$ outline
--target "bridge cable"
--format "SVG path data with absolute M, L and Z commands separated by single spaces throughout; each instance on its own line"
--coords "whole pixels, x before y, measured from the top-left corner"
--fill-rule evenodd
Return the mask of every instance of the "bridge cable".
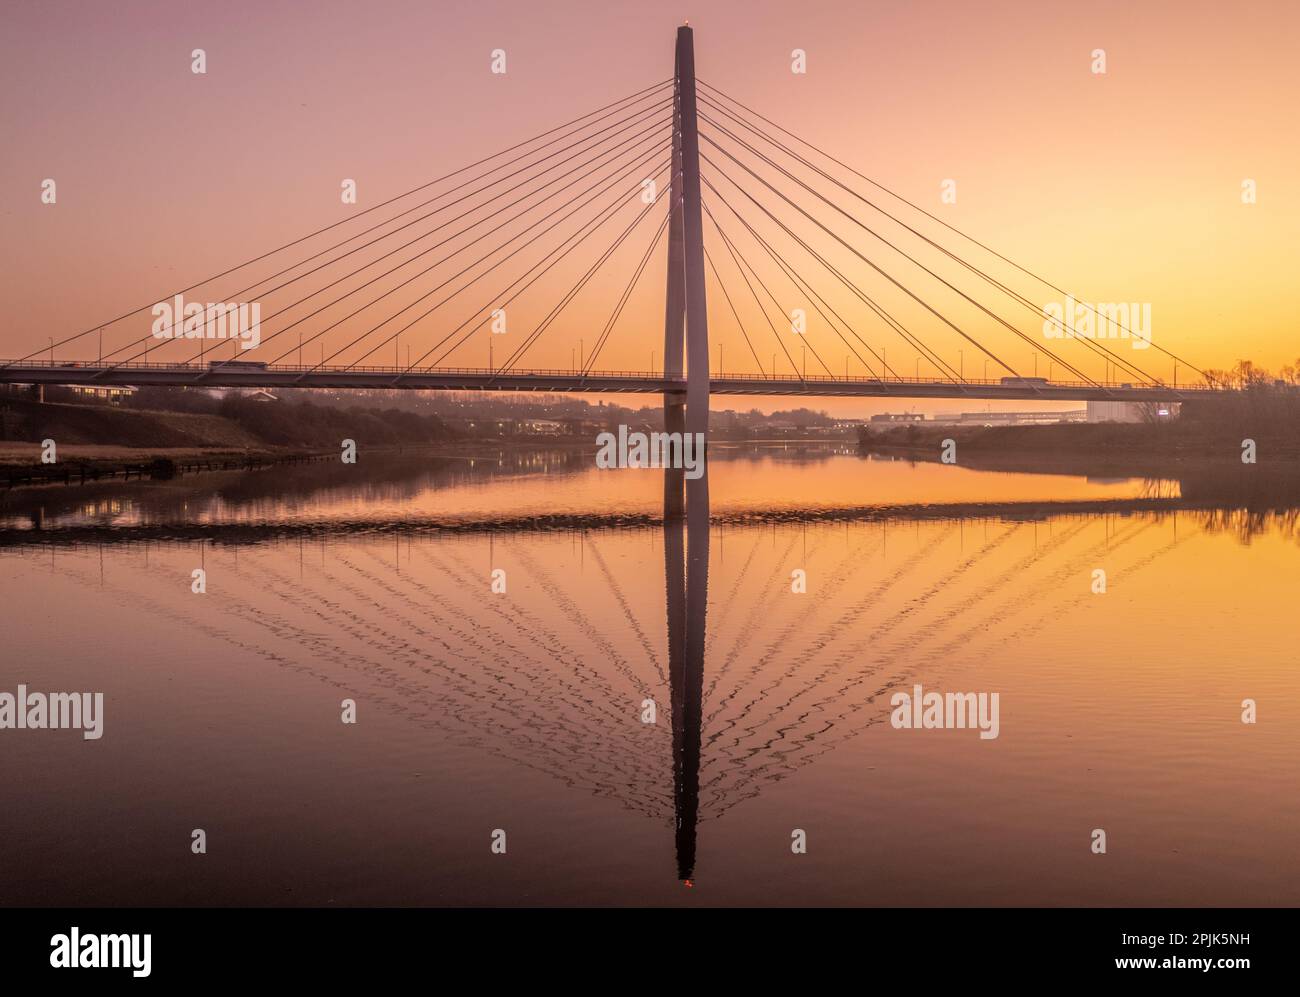
M 471 246 L 490 235 L 495 233 L 506 227 L 535 210 L 542 204 L 554 197 L 567 188 L 574 186 L 574 181 L 556 191 L 548 195 L 540 201 L 528 207 L 502 222 L 497 225 L 492 229 L 482 234 L 454 251 L 418 273 L 380 295 L 378 297 L 340 319 L 309 337 L 304 343 L 314 341 L 367 308 L 397 291 L 409 285 L 426 274 L 434 270 L 439 266 L 463 252 Z M 528 232 L 549 219 L 569 205 L 578 200 L 586 193 L 590 191 L 593 187 L 588 188 L 550 212 L 525 226 L 521 231 L 514 234 L 502 244 L 494 247 L 484 255 L 461 270 L 402 308 L 378 325 L 373 327 L 361 337 L 363 339 L 377 330 L 389 321 L 411 308 L 416 304 L 445 287 L 454 280 L 462 276 L 467 272 L 508 246 L 513 242 L 519 239 Z M 658 152 L 662 146 L 663 141 L 658 139 L 658 143 L 641 154 L 639 158 L 630 164 L 619 167 L 620 172 L 613 173 L 613 179 L 615 182 L 622 177 L 635 170 Z M 326 362 L 352 346 L 356 345 L 359 340 L 355 340 L 341 349 L 337 350 L 318 364 L 312 366 L 308 372 L 316 370 Z M 323 311 L 330 306 L 328 305 L 323 308 L 318 310 L 310 315 L 298 320 L 285 328 L 267 338 L 267 341 L 274 338 L 278 335 L 289 330 L 294 326 L 308 318 Z M 463 287 L 454 292 L 441 302 L 440 301 L 439 305 L 449 300 L 470 286 L 481 277 L 486 275 L 489 270 L 470 281 Z M 502 262 L 514 256 L 517 252 L 530 246 L 536 237 L 529 240 L 498 262 Z M 290 348 L 279 355 L 271 362 L 275 363 L 292 353 L 294 348 Z M 475 226 L 470 227 L 444 241 L 437 245 L 442 245 L 466 231 Z M 603 180 L 599 181 L 593 186 L 598 186 L 611 178 L 607 177 Z M 652 130 L 656 131 L 661 130 L 666 122 L 664 122 L 657 128 Z M 375 348 L 364 355 L 368 356 L 380 347 L 376 346 Z M 531 197 L 537 191 L 534 191 L 525 197 Z M 437 247 L 430 247 L 430 250 L 423 251 L 426 253 Z M 341 300 L 349 295 L 345 295 L 336 300 Z M 573 173 L 584 168 L 578 167 Z M 610 164 L 603 164 L 602 168 Z M 391 269 L 388 273 L 394 272 Z M 619 155 L 624 155 L 627 153 L 622 153 Z M 384 340 L 385 343 L 390 340 Z
M 417 316 L 405 325 L 347 365 L 344 369 L 350 370 L 389 342 L 396 338 L 456 296 L 491 273 L 519 253 L 529 248 L 543 237 L 611 189 L 620 182 L 640 169 L 647 159 L 662 151 L 664 143 L 660 142 L 639 159 L 618 173 L 604 179 L 563 204 L 539 221 L 544 221 L 585 196 L 586 200 L 574 208 L 564 213 L 559 219 L 499 260 L 452 293 Z M 336 350 L 327 360 L 344 352 L 399 315 L 406 311 L 417 302 L 423 300 L 435 292 L 431 291 L 379 323 L 352 343 L 340 350 Z M 437 344 L 429 350 L 422 354 L 417 363 L 463 327 L 465 323 L 463 323 L 447 335 Z M 611 208 L 596 212 L 598 216 L 609 210 L 614 210 L 623 205 L 626 194 L 620 194 Z M 525 271 L 524 276 L 532 270 L 536 268 L 557 250 L 553 249 Z M 499 299 L 491 297 L 489 305 L 479 307 L 471 314 L 470 319 L 491 308 L 491 303 Z M 483 262 L 493 254 L 489 253 L 455 276 L 459 276 L 471 269 L 479 263 Z M 406 369 L 397 375 L 397 379 L 411 370 L 414 365 L 408 365 Z M 505 290 L 508 291 L 524 277 L 521 276 Z M 561 247 L 573 236 L 569 236 L 560 243 Z M 509 303 L 509 300 L 500 302 L 502 306 Z M 590 222 L 579 227 L 580 232 Z M 640 185 L 639 184 L 632 189 L 633 193 Z M 664 167 L 660 166 L 659 171 Z
M 334 304 L 355 293 L 365 287 L 393 273 L 436 249 L 453 241 L 479 225 L 496 217 L 503 211 L 522 203 L 566 177 L 580 173 L 585 176 L 593 167 L 602 169 L 611 164 L 603 163 L 599 167 L 595 167 L 596 162 L 623 146 L 631 142 L 635 149 L 635 142 L 644 141 L 646 136 L 651 136 L 660 131 L 667 125 L 667 119 L 664 119 L 629 139 L 625 139 L 612 148 L 575 167 L 542 185 L 533 189 L 519 198 L 497 209 L 493 215 L 476 221 L 438 243 L 423 250 L 410 259 L 337 298 L 331 303 L 304 317 L 297 320 L 278 332 L 266 338 L 265 342 L 290 329 L 304 321 L 326 310 Z M 471 246 L 494 234 L 538 208 L 549 200 L 575 185 L 581 180 L 571 180 L 514 215 L 485 232 L 479 235 L 428 267 L 373 300 L 366 305 L 318 333 L 310 337 L 305 342 L 314 341 L 335 327 L 371 305 L 406 286 L 463 252 Z M 552 215 L 548 214 L 526 226 L 522 231 L 509 238 L 506 242 L 490 251 L 487 256 L 499 251 L 507 246 L 513 241 Z M 476 213 L 499 196 L 503 196 L 507 191 L 494 197 L 457 217 L 463 218 Z M 652 147 L 648 152 L 643 153 L 637 165 L 654 154 L 656 147 Z M 293 348 L 282 353 L 271 362 L 275 363 L 292 353 Z M 445 286 L 450 281 L 445 281 L 423 296 L 424 298 Z M 514 190 L 531 182 L 533 178 L 529 178 L 509 190 Z M 627 155 L 630 150 L 624 150 L 615 154 L 614 159 Z M 295 304 L 306 300 L 320 292 L 314 292 Z M 460 276 L 467 271 L 463 270 L 450 279 Z M 457 219 L 452 219 L 440 226 L 441 228 Z M 289 309 L 285 308 L 275 314 L 281 314 Z
M 795 233 L 734 179 L 710 160 L 707 155 L 702 154 L 707 163 L 753 203 L 789 236 L 860 299 L 870 307 L 923 356 L 933 364 L 941 373 L 945 373 L 955 382 L 962 380 L 958 371 L 954 369 L 916 335 L 912 333 L 880 307 L 852 281 Z M 743 217 L 728 202 L 728 207 L 743 221 Z M 712 190 L 722 196 L 710 182 L 706 181 Z M 1015 371 L 1003 364 L 1008 370 Z
M 451 207 L 522 173 L 526 173 L 534 167 L 551 159 L 563 152 L 565 152 L 589 141 L 596 136 L 612 129 L 617 129 L 614 134 L 598 142 L 594 145 L 541 170 L 534 174 L 526 177 L 518 183 L 511 187 L 499 192 L 486 200 L 470 208 L 458 215 L 439 224 L 415 239 L 411 240 L 380 256 L 337 281 L 330 284 L 309 294 L 290 305 L 280 309 L 275 315 L 282 314 L 290 308 L 302 303 L 338 283 L 343 279 L 347 279 L 347 276 L 352 276 L 382 260 L 386 259 L 424 239 L 451 224 L 476 213 L 486 207 L 494 201 L 514 191 L 540 180 L 545 174 L 558 167 L 598 148 L 631 125 L 644 123 L 650 114 L 666 105 L 666 101 L 664 104 L 651 106 L 625 119 L 567 146 L 556 150 L 544 157 L 531 163 L 524 167 L 483 186 L 478 189 L 467 194 L 409 222 L 369 242 L 355 248 L 313 269 L 300 274 L 281 284 L 261 294 L 269 295 L 293 283 L 328 267 L 352 254 L 384 240 L 406 228 L 432 217 Z M 597 155 L 591 160 L 579 167 L 560 175 L 536 188 L 524 197 L 504 206 L 506 208 L 511 207 L 532 195 L 544 190 L 563 177 L 572 174 L 585 167 L 590 165 L 620 146 L 630 142 L 634 144 L 640 138 L 653 132 L 657 129 L 653 126 L 644 130 L 630 139 L 625 139 L 614 146 Z M 482 219 L 450 238 L 458 236 L 476 225 L 481 224 L 488 219 Z M 411 262 L 423 255 L 427 250 L 416 255 L 406 262 Z M 237 293 L 237 296 L 258 285 L 255 284 Z M 449 191 L 431 200 L 436 200 L 454 191 Z M 299 263 L 289 268 L 291 270 L 303 264 Z M 396 217 L 401 217 L 400 213 L 389 221 L 395 220 Z M 201 349 L 200 356 L 207 351 Z M 266 283 L 264 279 L 256 283 Z M 418 210 L 419 206 L 409 210 Z M 445 244 L 449 239 L 438 245 Z M 383 222 L 379 227 L 389 222 Z M 351 238 L 358 238 L 360 234 Z M 410 213 L 408 211 L 401 214 Z M 492 170 L 487 172 L 496 172 Z M 432 202 L 423 202 L 427 204 Z M 174 322 L 172 327 L 174 331 Z M 388 273 L 394 272 L 390 270 Z
M 372 265 L 397 253 L 446 226 L 483 208 L 493 200 L 538 179 L 553 168 L 596 148 L 626 129 L 627 125 L 644 122 L 649 115 L 671 103 L 671 97 L 634 113 L 551 153 L 437 208 L 378 237 L 352 249 L 319 266 L 304 272 L 268 290 L 261 292 L 263 296 L 272 294 L 333 264 L 438 214 L 513 177 L 526 173 L 535 167 L 606 132 L 614 130 L 614 135 L 609 136 L 587 149 L 540 171 L 511 188 L 497 194 L 458 216 L 439 225 L 420 236 L 388 252 L 350 274 L 354 275 Z M 492 168 L 477 176 L 395 215 L 307 258 L 296 262 L 276 273 L 261 279 L 235 293 L 231 297 L 238 298 L 262 284 L 275 279 L 340 247 L 421 208 L 433 203 L 485 178 L 489 175 L 532 155 L 539 150 L 532 150 L 514 159 Z M 549 146 L 589 127 L 594 121 L 545 144 Z M 328 285 L 287 307 L 294 307 L 332 285 Z M 127 345 L 111 352 L 110 357 L 131 347 Z M 147 342 L 150 337 L 144 337 L 140 342 Z M 175 331 L 174 321 L 169 331 Z M 286 308 L 275 314 L 284 313 Z
M 789 179 L 796 183 L 831 207 L 865 231 L 905 258 L 941 283 L 950 290 L 955 292 L 968 302 L 1004 327 L 1036 348 L 1041 348 L 1045 353 L 1064 367 L 1085 380 L 1100 386 L 1098 382 L 1089 377 L 1060 356 L 1056 354 L 1048 347 L 1040 347 L 1039 343 L 1028 337 L 1009 322 L 976 300 L 929 268 L 918 260 L 876 231 L 840 206 L 819 191 L 815 190 L 775 161 L 771 159 L 740 137 L 705 114 L 702 114 L 703 119 L 755 155 Z M 981 270 L 942 246 L 897 218 L 890 214 L 849 188 L 845 187 L 850 193 L 855 195 L 866 204 L 883 214 L 912 233 L 952 259 L 994 286 L 1010 295 L 1016 303 L 1024 305 L 1038 316 L 1043 315 L 1043 310 L 1022 295 L 1018 294 Z M 1090 348 L 1096 354 L 1100 356 L 1103 352 L 1119 365 L 1128 369 L 1129 373 L 1135 373 L 1142 380 L 1149 381 L 1154 385 L 1157 381 L 1135 365 L 1128 364 L 1102 344 L 1093 343 L 1086 338 L 1079 338 L 1081 342 Z M 836 179 L 801 157 L 796 153 L 787 150 L 790 155 L 810 168 L 823 175 L 833 183 L 837 183 Z M 750 130 L 760 135 L 779 148 L 786 148 L 760 131 L 750 126 Z M 706 99 L 706 103 L 712 107 L 719 108 L 724 114 L 728 111 Z M 1058 319 L 1056 323 L 1065 332 L 1065 328 Z M 745 122 L 728 113 L 728 117 L 733 117 L 737 121 Z
M 400 252 L 405 249 L 419 242 L 450 224 L 469 216 L 480 210 L 488 204 L 497 199 L 534 181 L 547 172 L 554 168 L 554 165 L 540 172 L 532 177 L 526 179 L 513 187 L 509 188 L 505 191 L 500 192 L 487 200 L 453 218 L 449 219 L 414 239 L 407 242 L 386 253 L 354 270 L 331 282 L 301 298 L 291 304 L 280 309 L 267 317 L 267 321 L 305 302 L 318 294 L 322 293 L 358 274 L 369 267 Z M 395 234 L 403 229 L 408 227 L 435 215 L 446 208 L 451 206 L 465 199 L 466 198 L 462 197 L 451 203 L 435 210 L 396 229 L 367 243 L 357 247 L 322 265 L 304 273 L 300 274 L 293 278 L 264 293 L 269 294 L 273 293 L 301 279 L 327 267 L 352 254 L 384 240 L 390 236 Z M 404 266 L 408 263 L 413 261 L 433 249 L 438 248 L 438 246 L 445 245 L 447 241 L 455 238 L 487 219 L 482 219 L 448 239 L 416 255 L 402 264 L 398 267 L 393 269 L 400 269 L 400 266 Z M 484 190 L 488 189 L 496 184 L 516 175 L 520 172 L 524 172 L 538 164 L 534 163 L 521 170 L 511 174 L 481 188 L 470 195 L 466 195 L 467 198 L 473 194 L 480 193 Z M 135 358 L 148 353 L 147 345 L 145 350 L 136 353 L 122 361 L 120 361 L 100 373 L 104 373 L 124 364 L 132 362 Z M 612 149 L 598 154 L 578 169 L 581 169 L 612 151 Z M 592 150 L 588 149 L 562 160 L 560 163 L 554 164 L 557 166 L 569 161 Z M 537 162 L 545 162 L 545 159 L 558 154 L 575 146 L 570 146 L 563 149 L 557 150 L 549 156 Z M 641 135 L 635 136 L 630 141 L 634 142 L 643 135 L 650 134 L 654 129 L 653 127 L 642 132 Z M 551 185 L 556 180 L 552 180 L 530 193 L 537 193 Z M 130 348 L 132 344 L 126 346 L 113 351 L 109 355 L 110 357 L 118 353 L 120 353 Z M 259 283 L 264 283 L 265 280 L 257 282 L 249 287 L 237 293 L 240 295 L 254 287 Z M 145 336 L 138 342 L 147 344 L 153 337 L 149 336 Z M 390 270 L 379 276 L 378 280 L 394 271 Z M 302 264 L 297 263 L 287 269 L 291 270 Z M 587 139 L 583 139 L 573 145 L 579 145 Z M 205 349 L 200 351 L 200 356 L 208 351 Z M 219 346 L 213 346 L 214 351 L 220 348 Z M 619 143 L 619 145 L 626 144 L 627 140 Z M 568 171 L 570 173 L 577 172 L 577 169 Z M 330 304 L 335 303 L 343 298 L 339 298 Z M 349 294 L 361 289 L 360 287 L 349 293 Z M 362 286 L 363 287 L 374 281 L 372 281 Z M 597 149 L 601 143 L 598 143 L 596 147 Z M 639 111 L 637 115 L 632 116 L 637 117 L 640 113 Z M 344 240 L 345 243 L 352 240 Z M 205 333 L 207 323 L 205 321 Z M 179 339 L 185 337 L 174 337 Z M 387 224 L 387 221 L 380 225 Z M 351 238 L 356 238 L 359 236 L 355 236 Z M 172 327 L 174 330 L 174 322 Z M 389 218 L 389 221 L 394 220 Z M 609 129 L 603 129 L 603 131 Z M 342 296 L 346 297 L 347 295 Z
M 715 281 L 723 295 L 737 323 L 738 327 L 758 366 L 758 370 L 764 378 L 771 379 L 775 377 L 775 368 L 771 374 L 766 373 L 729 292 L 706 246 L 704 246 L 704 256 L 714 276 Z M 705 212 L 711 214 L 708 210 L 707 205 L 702 202 Z
M 834 325 L 828 321 L 828 325 L 841 339 L 856 359 L 866 367 L 870 371 L 871 369 L 864 359 L 856 350 L 848 340 Z M 741 258 L 749 268 L 752 273 L 754 273 L 755 278 L 759 280 L 760 284 L 776 306 L 780 311 L 780 306 L 771 292 L 758 276 L 752 264 L 741 255 Z M 734 248 L 732 241 L 723 229 L 706 205 L 705 210 L 713 222 L 724 242 Z M 833 380 L 839 380 L 837 379 L 814 349 L 814 355 L 826 370 Z M 796 291 L 801 291 L 799 285 L 793 281 L 791 281 L 795 286 Z M 805 332 L 805 344 L 812 348 L 806 337 Z M 825 319 L 825 315 L 821 311 L 819 307 L 817 310 Z M 782 273 L 789 277 L 782 267 Z M 739 250 L 737 249 L 734 251 L 739 255 Z M 800 375 L 802 381 L 804 376 Z M 814 301 L 814 307 L 817 307 Z
M 563 309 L 577 296 L 595 274 L 613 255 L 639 223 L 648 215 L 655 204 L 651 203 L 637 215 L 626 229 L 618 236 L 614 242 L 590 268 L 552 310 L 547 317 L 494 374 L 508 373 L 550 327 Z
M 743 268 L 742 275 L 746 269 L 762 289 L 777 310 L 784 316 L 781 305 L 751 263 L 732 242 L 725 232 L 718 225 L 718 231 L 723 241 L 739 260 Z M 827 372 L 831 380 L 836 380 L 835 374 L 812 345 L 805 334 L 803 344 L 809 351 L 813 352 L 815 358 Z M 796 372 L 801 381 L 806 381 L 806 369 Z M 766 318 L 767 314 L 760 302 L 759 306 Z M 756 304 L 759 299 L 755 293 Z
M 941 225 L 945 228 L 994 256 L 1047 287 L 1081 303 L 1099 317 L 1096 308 L 1038 274 L 1019 264 L 940 218 L 910 201 L 894 191 L 843 162 L 817 146 L 787 129 L 714 86 L 697 78 L 697 82 L 723 98 L 736 105 L 849 172 Z M 1153 343 L 1160 352 L 1204 376 L 1206 372 L 1168 350 Z M 1117 326 L 1134 336 L 1133 332 L 1117 322 Z
M 880 274 L 973 345 L 1003 367 L 1014 374 L 1014 370 L 990 350 L 884 270 L 806 211 L 768 181 L 756 173 L 708 136 L 702 137 L 774 193 L 782 200 Z M 957 380 L 964 379 L 958 373 Z
M 1038 316 L 1043 316 L 1043 309 L 1026 297 L 967 261 L 846 185 L 768 134 L 705 96 L 702 101 L 708 106 L 719 111 L 793 158 L 800 163 L 882 214 L 1008 296 Z M 1102 343 L 1093 343 L 1089 338 L 1070 335 L 1071 339 L 1078 338 L 1098 355 L 1103 354 L 1120 367 L 1153 385 L 1161 382 L 1136 365 L 1125 361 Z M 1053 318 L 1053 322 L 1064 334 L 1067 330 L 1061 320 Z M 731 136 L 762 158 L 767 158 L 735 136 Z M 895 246 L 877 235 L 886 244 L 900 252 Z M 854 218 L 855 224 L 867 228 Z M 848 213 L 837 207 L 839 211 L 849 217 Z M 1055 359 L 1061 359 L 1045 349 Z M 873 230 L 867 229 L 873 235 L 877 234 Z
M 595 218 L 585 223 L 492 299 L 500 302 L 502 307 L 508 305 L 525 292 L 613 216 L 640 187 L 639 182 L 635 187 L 619 194 L 611 204 L 597 213 Z M 454 336 L 465 330 L 458 341 L 444 351 L 428 366 L 420 369 L 426 372 L 433 370 L 448 356 L 465 344 L 490 315 L 485 315 L 470 325 L 474 318 L 490 306 L 483 306 L 434 344 L 395 378 L 394 383 L 417 367 L 426 358 Z M 651 178 L 655 179 L 672 165 L 670 157 L 659 164 Z M 517 286 L 532 272 L 541 267 L 521 288 Z M 427 312 L 408 324 L 407 329 L 426 316 Z
M 808 297 L 822 319 L 838 333 L 835 324 L 820 306 L 824 304 L 846 329 L 881 363 L 883 373 L 893 372 L 897 378 L 898 373 L 888 366 L 883 356 L 877 353 L 835 309 L 778 253 L 769 244 L 742 216 L 738 214 L 728 201 L 706 180 L 710 189 L 737 218 L 755 240 L 777 264 L 796 287 Z M 845 338 L 840 334 L 850 349 L 874 378 L 884 383 L 883 374 L 878 376 Z
M 785 345 L 783 340 L 767 312 L 753 285 L 746 274 L 746 267 L 776 306 L 779 313 L 783 311 L 754 269 L 729 239 L 712 213 L 708 212 L 709 216 L 752 296 L 771 332 L 790 362 L 795 375 L 801 381 L 806 380 L 806 370 L 801 372 Z M 814 349 L 814 356 L 833 379 L 834 375 Z
M 703 114 L 703 119 L 783 175 L 834 209 L 891 249 L 898 253 L 1018 337 L 1033 348 L 1040 349 L 1050 357 L 1081 378 L 1100 387 L 1099 383 L 1077 368 L 988 308 L 962 291 L 950 282 L 827 198 L 788 170 L 772 160 L 726 128 Z M 729 153 L 706 136 L 707 140 L 730 157 Z M 758 176 L 750 169 L 751 175 Z
M 640 187 L 639 183 L 625 192 L 621 192 L 609 206 L 598 213 L 595 219 L 584 224 L 547 255 L 559 254 L 521 287 L 514 289 L 528 274 L 547 260 L 545 256 L 491 300 L 499 301 L 502 307 L 508 305 L 528 289 L 612 217 Z M 479 312 L 487 310 L 485 305 L 427 350 L 414 363 L 409 364 L 401 376 L 412 371 L 432 353 L 467 326 Z M 448 356 L 465 343 L 489 316 L 484 316 L 466 330 L 459 340 L 437 357 L 424 371 L 432 370 Z M 671 167 L 672 161 L 670 156 L 659 165 L 652 177 L 654 179 Z M 407 328 L 424 318 L 427 312 L 409 323 Z M 571 239 L 573 244 L 564 248 Z
M 275 255 L 285 250 L 425 189 L 489 162 L 507 153 L 531 144 L 551 134 L 619 105 L 635 103 L 645 95 L 675 83 L 669 78 L 543 132 L 482 159 L 444 175 L 324 227 L 188 286 L 164 295 L 163 299 L 175 297 Z M 114 318 L 54 343 L 55 348 L 81 338 L 154 306 L 156 301 L 141 305 Z M 32 353 L 0 365 L 0 369 L 25 361 L 45 351 L 48 347 L 44 347 Z M 553 139 L 538 148 L 543 148 L 560 139 Z
M 681 201 L 680 196 L 669 210 L 656 230 L 645 252 L 605 326 L 588 360 L 582 366 L 581 374 L 584 379 L 589 376 L 593 367 L 641 277 L 674 212 Z
M 652 203 L 643 208 L 605 252 L 587 271 L 577 283 L 553 309 L 547 317 L 511 355 L 496 373 L 508 373 L 514 366 L 549 328 L 559 314 L 581 291 L 600 267 L 610 258 L 632 231 L 649 213 L 656 206 Z
M 440 223 L 427 232 L 383 254 L 377 258 L 338 278 L 313 291 L 294 302 L 281 308 L 267 317 L 266 321 L 276 317 L 355 276 L 379 262 L 397 254 L 460 220 L 474 215 L 493 202 L 531 184 L 555 167 L 590 153 L 592 149 L 587 149 L 568 157 L 535 175 L 527 178 L 501 192 L 455 216 Z M 630 143 L 634 144 L 662 129 L 668 123 L 666 118 L 654 123 L 629 139 L 624 139 L 610 148 L 596 154 L 573 168 L 543 184 L 502 207 L 498 211 L 507 209 L 521 203 L 526 200 L 545 190 L 564 178 L 588 170 L 596 163 L 621 147 Z M 296 321 L 278 332 L 282 333 L 353 294 L 378 281 L 431 252 L 451 242 L 490 219 L 485 217 L 475 221 L 437 243 L 424 249 L 405 261 L 340 296 L 316 311 Z M 399 228 L 366 244 L 351 251 L 324 265 L 290 280 L 266 293 L 271 293 L 325 267 L 354 252 L 380 241 L 400 230 Z M 130 357 L 111 366 L 108 371 L 129 362 L 142 354 L 138 352 Z M 439 209 L 401 227 L 403 228 L 436 214 L 443 209 Z M 503 226 L 498 227 L 476 238 L 475 242 L 497 230 Z M 543 203 L 559 191 L 551 193 L 537 203 Z M 537 207 L 536 203 L 520 214 L 522 215 Z M 267 337 L 267 340 L 274 338 L 277 333 Z M 565 150 L 558 150 L 554 155 Z M 626 151 L 617 154 L 625 155 Z M 570 181 L 569 186 L 576 181 Z M 221 348 L 217 346 L 213 350 Z M 146 343 L 149 337 L 145 338 Z

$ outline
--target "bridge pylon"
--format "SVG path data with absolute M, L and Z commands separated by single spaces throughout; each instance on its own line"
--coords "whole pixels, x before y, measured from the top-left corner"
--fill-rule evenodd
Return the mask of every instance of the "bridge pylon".
M 675 55 L 675 86 L 672 175 L 669 192 L 672 209 L 669 225 L 665 342 L 665 378 L 682 377 L 684 360 L 687 386 L 684 399 L 680 392 L 665 393 L 665 430 L 707 434 L 709 417 L 709 349 L 707 324 L 695 70 L 692 28 L 684 25 L 678 28 Z

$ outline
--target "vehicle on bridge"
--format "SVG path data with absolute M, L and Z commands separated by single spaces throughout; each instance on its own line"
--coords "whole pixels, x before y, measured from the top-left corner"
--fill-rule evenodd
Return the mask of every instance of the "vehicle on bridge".
M 229 369 L 238 370 L 267 370 L 268 366 L 267 362 L 255 361 L 225 360 L 227 361 L 213 360 L 208 362 L 209 370 Z
M 1049 382 L 1047 378 L 1043 377 L 1029 377 L 1008 376 L 1000 378 L 1000 384 L 1011 386 L 1046 386 Z

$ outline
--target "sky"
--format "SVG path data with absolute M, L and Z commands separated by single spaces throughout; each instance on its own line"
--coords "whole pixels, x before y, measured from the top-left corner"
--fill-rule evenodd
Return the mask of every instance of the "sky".
M 678 8 L 608 2 L 189 2 L 54 3 L 7 4 L 0 39 L 0 108 L 6 147 L 0 162 L 0 297 L 5 307 L 0 357 L 20 356 L 128 311 L 588 112 L 671 77 L 675 27 L 690 18 L 699 77 L 1082 300 L 1149 305 L 1151 341 L 1202 368 L 1226 368 L 1245 358 L 1275 370 L 1300 358 L 1292 291 L 1300 248 L 1299 137 L 1292 120 L 1300 95 L 1300 6 L 1286 2 L 926 2 L 693 2 Z M 851 291 L 824 272 L 814 283 L 860 334 L 847 345 L 810 309 L 808 338 L 795 340 L 776 309 L 805 304 L 715 196 L 711 205 L 739 251 L 771 285 L 773 308 L 762 312 L 706 222 L 706 244 L 742 320 L 709 278 L 710 362 L 737 372 L 799 368 L 805 341 L 836 374 L 879 351 L 899 375 L 934 373 L 935 363 L 868 313 Z M 881 264 L 1018 374 L 1049 374 L 1045 349 L 1015 338 L 875 241 L 855 222 L 825 207 L 827 258 L 928 344 L 941 363 L 984 377 L 986 354 L 865 264 L 854 249 Z M 580 343 L 588 353 L 653 234 L 658 208 L 527 353 L 521 367 L 569 367 Z M 595 367 L 638 370 L 662 366 L 664 257 L 660 241 Z M 1062 296 L 991 258 L 914 211 L 855 180 L 855 188 L 1043 306 Z M 1080 345 L 1045 343 L 1039 317 L 976 282 L 959 286 L 1095 377 L 1104 371 Z M 366 362 L 405 362 L 469 314 L 469 294 L 461 312 L 436 313 Z M 492 344 L 495 363 L 520 344 L 568 286 L 561 279 L 510 314 L 512 331 Z M 106 329 L 108 348 L 148 336 L 148 310 Z M 446 361 L 470 366 L 489 361 L 486 327 Z M 1163 379 L 1174 374 L 1171 359 L 1153 349 L 1124 353 Z M 898 408 L 900 403 L 841 401 L 826 406 L 844 415 Z M 839 201 L 883 235 L 880 214 L 838 192 Z M 58 359 L 95 358 L 94 335 L 57 351 Z M 357 205 L 340 203 L 341 179 L 357 181 Z M 719 190 L 740 208 L 743 198 L 714 172 Z M 43 180 L 56 181 L 56 203 L 42 203 Z M 206 73 L 192 72 L 192 51 L 205 50 Z M 506 52 L 506 72 L 491 72 L 495 49 Z M 792 72 L 794 49 L 805 52 L 806 73 Z M 756 229 L 773 236 L 771 225 L 751 211 Z M 1105 50 L 1105 73 L 1096 73 L 1095 49 Z M 787 195 L 800 192 L 760 167 Z M 348 342 L 346 323 L 327 344 Z

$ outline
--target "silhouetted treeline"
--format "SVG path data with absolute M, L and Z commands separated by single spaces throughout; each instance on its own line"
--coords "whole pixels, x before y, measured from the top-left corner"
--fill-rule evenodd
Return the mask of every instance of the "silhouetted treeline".
M 264 402 L 244 397 L 228 396 L 219 403 L 218 414 L 270 445 L 289 447 L 337 447 L 342 439 L 353 439 L 360 445 L 373 446 L 434 443 L 453 439 L 458 435 L 438 417 L 391 409 L 369 408 L 338 409 L 305 402 Z
M 1219 434 L 1241 438 L 1287 436 L 1294 438 L 1300 431 L 1300 387 L 1283 381 L 1252 380 L 1247 382 L 1239 391 L 1232 394 L 1183 402 L 1179 421 L 1188 430 L 1200 434 Z

